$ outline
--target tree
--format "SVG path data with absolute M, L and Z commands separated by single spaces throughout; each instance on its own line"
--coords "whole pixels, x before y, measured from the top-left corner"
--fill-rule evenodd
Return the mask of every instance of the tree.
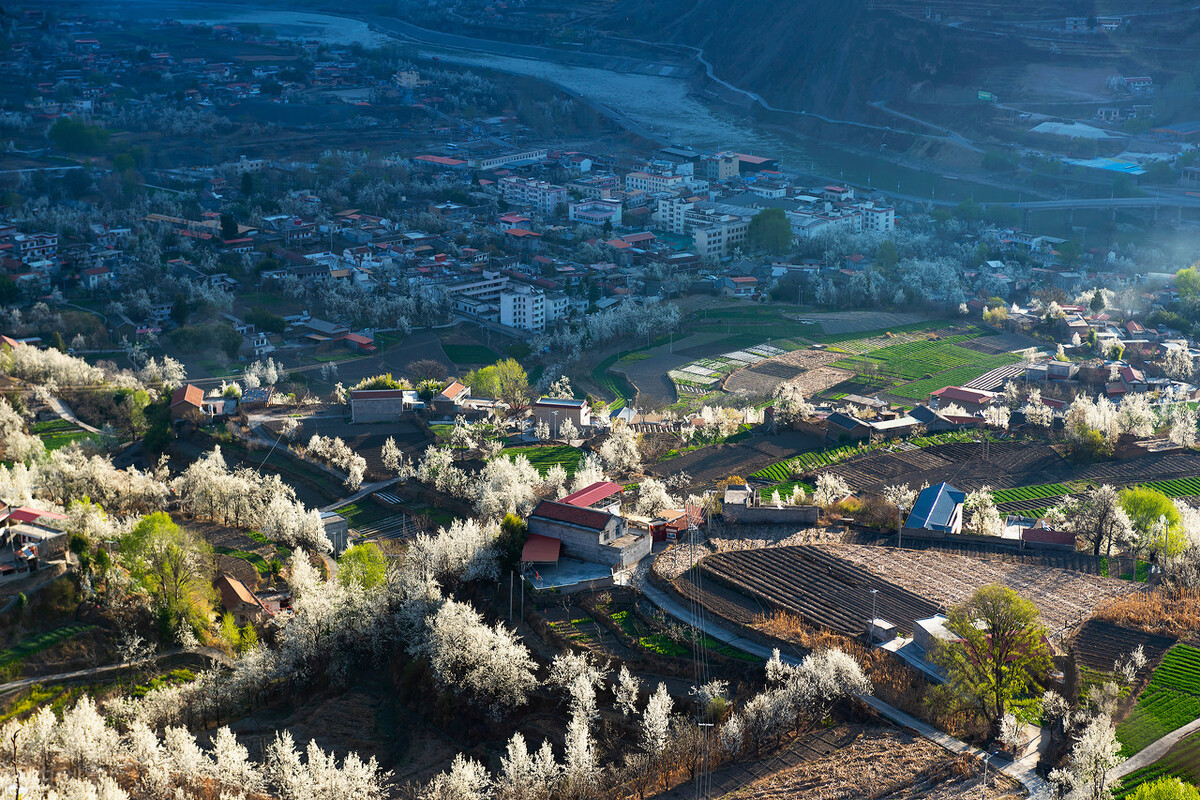
M 156 512 L 145 517 L 120 540 L 120 557 L 137 584 L 151 595 L 166 631 L 174 631 L 182 620 L 198 630 L 206 628 L 213 603 L 212 574 L 212 548 L 202 537 L 177 525 L 166 513 Z
M 249 172 L 243 172 L 241 179 L 241 193 L 244 198 L 249 197 L 254 194 L 254 182 L 252 174 Z
M 441 362 L 431 359 L 420 359 L 409 362 L 406 369 L 417 384 L 427 380 L 444 381 L 447 377 L 448 372 L 446 366 Z
M 1135 532 L 1139 549 L 1163 550 L 1170 543 L 1172 553 L 1181 552 L 1185 544 L 1180 511 L 1173 501 L 1162 492 L 1148 487 L 1136 487 L 1121 491 L 1119 501 Z
M 673 702 L 664 684 L 660 682 L 655 692 L 650 698 L 643 714 L 642 727 L 642 747 L 654 763 L 661 762 L 668 745 L 668 736 Z M 664 791 L 666 790 L 669 771 L 664 769 Z
M 501 400 L 514 410 L 525 409 L 530 393 L 530 386 L 527 373 L 515 359 L 510 358 L 499 361 L 492 365 L 468 373 L 462 380 L 478 396 L 495 398 Z
M 1116 489 L 1109 485 L 1102 485 L 1090 491 L 1081 498 L 1072 499 L 1053 511 L 1057 527 L 1072 532 L 1092 545 L 1093 554 L 1098 556 L 1104 547 L 1110 555 L 1113 544 L 1120 544 L 1130 540 L 1133 533 L 1132 523 L 1120 503 L 1120 498 Z
M 67 349 L 67 346 L 60 332 L 56 330 L 52 333 L 51 342 L 52 347 L 62 353 L 66 353 Z
M 495 782 L 496 800 L 549 800 L 562 771 L 555 761 L 550 743 L 545 740 L 538 752 L 530 753 L 523 734 L 516 732 L 508 742 L 505 755 L 501 756 L 501 771 Z
M 761 210 L 751 219 L 747 234 L 749 242 L 753 245 L 764 249 L 773 254 L 782 254 L 790 251 L 792 244 L 792 231 L 786 214 L 782 208 L 767 208 Z
M 1080 736 L 1071 752 L 1070 769 L 1076 785 L 1088 787 L 1085 795 L 1092 800 L 1104 800 L 1110 796 L 1109 788 L 1112 782 L 1108 774 L 1121 760 L 1120 753 L 1121 745 L 1116 738 L 1111 719 L 1107 715 L 1101 714 L 1091 720 Z
M 1106 307 L 1106 303 L 1103 292 L 1100 288 L 1096 288 L 1089 303 L 1089 306 L 1092 312 L 1097 314 L 1103 311 Z
M 848 483 L 839 475 L 835 473 L 822 473 L 818 477 L 816 490 L 814 494 L 814 502 L 827 512 L 844 498 L 851 493 Z
M 226 212 L 221 214 L 220 218 L 221 234 L 223 239 L 230 240 L 238 238 L 239 230 L 239 226 L 233 214 Z
M 338 560 L 338 581 L 343 586 L 355 586 L 365 589 L 370 589 L 382 585 L 386 582 L 387 560 L 380 548 L 373 541 L 349 547 Z
M 1179 270 L 1175 276 L 1175 286 L 1181 298 L 1185 300 L 1194 298 L 1200 295 L 1200 273 L 1195 264 L 1187 268 Z
M 1175 777 L 1162 777 L 1157 780 L 1141 784 L 1132 794 L 1128 795 L 1129 800 L 1200 800 L 1200 790 L 1195 786 L 1187 783 Z
M 619 420 L 612 428 L 607 438 L 599 449 L 599 455 L 605 467 L 616 472 L 633 472 L 641 468 L 641 457 L 637 441 L 638 437 L 631 427 Z
M 614 691 L 614 698 L 615 706 L 620 709 L 624 717 L 628 719 L 636 715 L 636 707 L 640 696 L 641 680 L 629 672 L 626 665 L 622 664 L 621 668 L 618 674 L 618 681 Z
M 486 625 L 479 614 L 467 603 L 447 599 L 428 621 L 428 636 L 422 650 L 428 657 L 435 680 L 441 686 L 481 704 L 490 716 L 498 718 L 527 702 L 527 695 L 538 683 L 533 673 L 534 663 L 529 652 L 513 633 L 497 622 L 493 628 Z
M 967 602 L 949 611 L 946 628 L 960 640 L 944 643 L 934 655 L 935 661 L 946 671 L 945 699 L 973 712 L 987 722 L 994 735 L 999 733 L 1000 722 L 1013 698 L 1030 690 L 1041 680 L 1052 665 L 1037 607 L 1006 587 L 993 585 L 979 588 Z

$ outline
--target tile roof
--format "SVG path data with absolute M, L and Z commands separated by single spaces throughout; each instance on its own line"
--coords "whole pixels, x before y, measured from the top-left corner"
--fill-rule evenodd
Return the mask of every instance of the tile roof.
M 588 507 L 622 492 L 624 488 L 619 484 L 606 481 L 599 481 L 588 486 L 561 499 L 560 503 L 581 507 Z
M 608 513 L 552 501 L 544 500 L 535 508 L 530 518 L 540 518 L 569 524 L 601 532 L 615 516 Z

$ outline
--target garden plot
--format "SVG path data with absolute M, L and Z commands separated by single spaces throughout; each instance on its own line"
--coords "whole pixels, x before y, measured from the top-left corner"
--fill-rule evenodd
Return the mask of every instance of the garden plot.
M 701 389 L 706 390 L 715 388 L 727 376 L 741 369 L 755 365 L 786 353 L 784 349 L 765 343 L 711 357 L 700 358 L 690 363 L 668 371 L 667 376 L 675 385 L 678 392 L 687 394 L 689 390 Z
M 1043 623 L 1053 634 L 1091 614 L 1098 606 L 1110 599 L 1136 592 L 1137 588 L 1129 582 L 1081 574 L 1034 563 L 1027 559 L 1009 561 L 998 559 L 951 554 L 935 550 L 912 551 L 861 545 L 833 543 L 819 546 L 829 553 L 865 569 L 881 579 L 933 601 L 944 608 L 963 603 L 978 588 L 994 584 L 1007 586 L 1036 604 L 1041 612 Z
M 861 634 L 865 629 L 873 607 L 878 615 L 895 623 L 900 630 L 911 634 L 915 620 L 930 617 L 938 611 L 938 606 L 910 590 L 884 580 L 860 566 L 836 557 L 831 552 L 812 546 L 804 545 L 719 553 L 703 559 L 699 565 L 705 577 L 761 601 L 769 608 L 783 610 L 800 617 L 811 624 L 849 635 Z
M 841 355 L 822 350 L 796 350 L 777 355 L 736 371 L 725 382 L 725 391 L 749 397 L 769 397 L 784 381 L 795 385 L 808 397 L 816 396 L 850 377 L 853 373 L 829 367 L 830 363 L 839 359 Z

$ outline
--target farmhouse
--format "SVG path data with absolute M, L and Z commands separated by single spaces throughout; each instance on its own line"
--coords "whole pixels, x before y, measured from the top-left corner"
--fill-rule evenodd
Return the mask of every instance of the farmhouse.
M 960 387 L 945 387 L 930 394 L 930 405 L 934 408 L 943 408 L 952 404 L 956 404 L 962 408 L 970 415 L 978 414 L 985 408 L 991 405 L 997 397 L 997 393 Z
M 396 420 L 403 412 L 414 409 L 419 402 L 416 391 L 396 389 L 374 389 L 351 391 L 350 400 L 353 423 L 363 423 L 387 421 Z
M 569 419 L 577 429 L 583 429 L 591 426 L 591 410 L 585 400 L 550 398 L 542 397 L 533 404 L 533 413 L 536 423 L 544 423 L 550 429 L 552 436 L 557 436 L 560 426 Z
M 601 511 L 615 515 L 619 515 L 623 485 L 607 481 L 599 481 L 562 498 L 559 502 L 581 508 L 588 508 Z
M 337 557 L 348 548 L 348 522 L 346 518 L 333 511 L 321 512 L 321 520 L 327 537 L 332 545 L 333 556 Z
M 650 536 L 629 533 L 626 520 L 619 516 L 602 511 L 551 501 L 542 501 L 534 510 L 528 519 L 530 533 L 559 540 L 566 555 L 582 560 L 620 568 L 634 564 L 650 553 L 652 542 Z
M 254 594 L 243 582 L 228 574 L 222 573 L 212 582 L 221 597 L 221 603 L 225 610 L 232 615 L 235 623 L 238 627 L 261 622 L 268 616 L 266 609 Z
M 170 405 L 171 417 L 176 420 L 202 415 L 202 407 L 204 399 L 204 392 L 200 387 L 192 385 L 185 385 L 176 389 L 172 396 Z
M 966 497 L 965 493 L 944 482 L 926 488 L 918 496 L 904 527 L 904 533 L 914 535 L 945 534 L 960 534 L 963 521 L 963 504 Z

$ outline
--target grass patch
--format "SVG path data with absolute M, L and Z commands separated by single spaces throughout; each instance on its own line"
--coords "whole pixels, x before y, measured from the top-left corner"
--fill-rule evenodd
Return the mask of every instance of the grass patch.
M 84 430 L 74 430 L 76 431 L 58 432 L 40 435 L 46 450 L 53 451 L 67 446 L 75 442 L 98 439 L 98 435 Z
M 334 511 L 348 520 L 349 527 L 357 527 L 379 522 L 394 515 L 396 513 L 370 501 L 364 501 L 347 504 Z
M 542 446 L 518 447 L 509 447 L 502 450 L 500 455 L 512 458 L 518 455 L 524 455 L 542 476 L 546 475 L 549 469 L 556 464 L 561 465 L 566 471 L 568 476 L 572 476 L 578 467 L 583 457 L 582 451 L 569 445 L 546 445 Z
M 227 547 L 223 546 L 214 546 L 213 550 L 217 553 L 246 561 L 252 565 L 263 576 L 269 574 L 270 569 L 267 561 L 259 554 Z
M 0 669 L 16 664 L 26 658 L 92 629 L 95 625 L 73 624 L 54 629 L 47 632 L 26 637 L 14 645 L 10 647 L 0 651 Z
M 442 347 L 449 359 L 456 365 L 471 365 L 476 364 L 485 365 L 494 363 L 499 357 L 495 352 L 485 346 L 479 345 L 443 344 Z
M 34 434 L 41 434 L 66 431 L 75 431 L 81 429 L 73 422 L 61 418 L 34 423 L 31 429 Z

